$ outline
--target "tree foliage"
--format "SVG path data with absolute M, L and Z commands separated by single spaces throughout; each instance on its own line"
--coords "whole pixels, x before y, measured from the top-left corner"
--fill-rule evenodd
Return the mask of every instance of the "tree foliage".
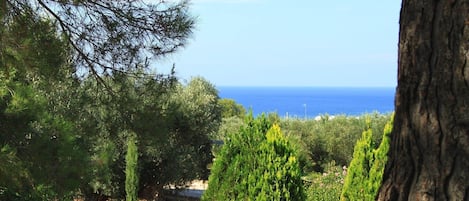
M 17 195 L 13 200 L 30 199 L 53 199 L 68 196 L 70 192 L 78 189 L 84 177 L 85 170 L 75 164 L 81 164 L 86 165 L 88 160 L 84 146 L 80 146 L 80 135 L 73 128 L 73 123 L 54 112 L 53 105 L 50 104 L 55 97 L 50 96 L 49 92 L 61 83 L 64 70 L 67 65 L 67 47 L 61 38 L 56 34 L 51 22 L 25 12 L 24 15 L 15 16 L 14 20 L 1 27 L 0 63 L 2 67 L 0 71 L 0 145 L 3 149 L 2 155 L 9 159 L 0 165 L 6 168 L 14 166 L 19 172 L 12 175 L 13 184 L 4 177 L 0 178 L 4 184 L 0 187 L 7 187 L 5 191 Z
M 189 15 L 186 0 L 179 3 L 139 1 L 80 1 L 6 0 L 0 2 L 0 121 L 0 200 L 68 200 L 81 193 L 87 201 L 111 197 L 121 199 L 125 197 L 126 167 L 135 171 L 135 175 L 141 175 L 134 193 L 144 194 L 146 189 L 157 189 L 169 183 L 181 183 L 198 178 L 207 177 L 206 165 L 211 161 L 210 136 L 218 129 L 221 114 L 218 102 L 218 95 L 213 85 L 201 78 L 196 78 L 185 85 L 178 82 L 173 73 L 168 75 L 151 75 L 145 68 L 149 63 L 147 59 L 163 56 L 176 50 L 184 45 L 192 30 L 194 21 Z M 133 169 L 126 165 L 126 157 L 129 133 L 133 133 L 138 144 L 138 168 Z M 106 84 L 108 91 L 100 89 L 102 83 Z M 77 77 L 90 73 L 99 79 L 88 76 Z M 153 197 L 156 192 L 152 191 L 148 194 Z
M 138 193 L 137 195 L 138 187 L 138 181 L 139 177 L 138 172 L 138 157 L 137 142 L 135 138 L 135 134 L 134 133 L 130 133 L 128 134 L 127 145 L 127 151 L 125 161 L 126 159 L 126 172 L 125 170 L 126 178 L 125 183 L 126 197 L 126 201 L 137 201 L 137 199 Z
M 381 133 L 386 123 L 390 119 L 391 115 L 387 114 L 370 113 L 359 116 L 347 116 L 343 115 L 333 116 L 325 115 L 317 120 L 313 119 L 305 121 L 300 119 L 284 119 L 279 122 L 285 134 L 294 142 L 293 144 L 298 147 L 301 166 L 304 173 L 308 173 L 313 171 L 323 173 L 327 165 L 333 161 L 339 166 L 348 166 L 353 158 L 354 146 L 364 130 L 367 129 L 366 119 L 370 119 L 368 126 L 373 130 L 372 140 L 373 148 L 376 148 L 380 142 L 382 137 Z
M 94 79 L 86 80 L 81 98 L 87 102 L 78 113 L 81 119 L 80 126 L 85 133 L 97 133 L 89 139 L 93 147 L 94 175 L 92 192 L 115 196 L 123 196 L 122 191 L 125 178 L 124 171 L 124 155 L 126 151 L 120 148 L 125 146 L 128 137 L 121 133 L 127 131 L 134 132 L 139 143 L 139 194 L 145 197 L 150 198 L 160 191 L 163 185 L 184 183 L 193 179 L 207 177 L 207 165 L 211 160 L 211 149 L 209 135 L 217 130 L 220 121 L 220 112 L 217 105 L 218 95 L 213 85 L 201 78 L 197 78 L 184 85 L 177 82 L 173 76 L 165 77 L 157 77 L 145 76 L 141 78 L 129 77 L 122 73 L 117 73 L 111 78 L 103 78 L 115 92 L 119 92 L 119 97 L 97 91 L 93 87 L 100 83 Z
M 301 179 L 301 174 L 296 157 L 295 151 L 280 131 L 280 127 L 276 124 L 272 125 L 264 116 L 254 119 L 250 115 L 247 119 L 246 126 L 241 128 L 238 133 L 233 133 L 226 140 L 220 152 L 215 160 L 209 180 L 209 184 L 208 188 L 204 194 L 202 200 L 304 200 L 305 196 Z
M 89 73 L 98 76 L 116 71 L 131 73 L 134 69 L 140 69 L 149 65 L 149 59 L 166 55 L 175 51 L 186 43 L 187 38 L 191 35 L 194 24 L 194 18 L 189 15 L 187 0 L 176 3 L 162 1 L 145 1 L 141 0 L 124 2 L 118 1 L 102 1 L 80 0 L 69 1 L 53 0 L 5 0 L 0 7 L 0 15 L 2 19 L 2 24 L 8 24 L 23 16 L 47 16 L 54 22 L 55 30 L 59 31 L 73 50 L 73 61 L 76 67 L 86 67 Z
M 149 144 L 144 151 L 144 158 L 142 162 L 143 167 L 140 185 L 152 187 L 165 185 L 170 183 L 177 184 L 183 184 L 196 178 L 207 178 L 208 174 L 207 165 L 212 161 L 211 148 L 211 142 L 209 136 L 217 131 L 220 123 L 220 111 L 217 103 L 218 99 L 218 95 L 215 87 L 203 78 L 193 78 L 187 85 L 177 84 L 174 89 L 167 97 L 161 108 L 163 116 L 160 118 L 165 120 L 162 125 L 166 125 L 162 129 L 167 131 L 164 138 L 144 138 L 149 142 L 153 142 L 153 146 Z M 146 125 L 154 128 L 155 125 Z
M 208 177 L 206 166 L 211 160 L 211 146 L 209 136 L 217 130 L 221 115 L 218 104 L 218 96 L 214 86 L 201 78 L 197 78 L 185 85 L 180 84 L 172 77 L 150 77 L 136 78 L 117 73 L 111 78 L 103 77 L 112 89 L 119 92 L 119 96 L 108 93 L 100 93 L 96 88 L 98 81 L 90 78 L 81 82 L 76 80 L 48 82 L 57 88 L 41 84 L 37 85 L 23 84 L 15 80 L 15 73 L 10 73 L 9 80 L 2 89 L 2 111 L 0 128 L 2 132 L 0 139 L 5 146 L 0 156 L 6 159 L 5 163 L 0 164 L 0 172 L 16 178 L 0 177 L 0 184 L 9 194 L 30 195 L 41 193 L 42 199 L 48 200 L 75 194 L 79 189 L 89 199 L 98 196 L 124 197 L 125 183 L 125 157 L 128 132 L 134 133 L 139 142 L 139 167 L 136 173 L 142 176 L 139 180 L 138 193 L 144 195 L 146 189 L 160 190 L 163 185 L 171 183 L 179 184 L 198 178 L 202 179 Z M 18 190 L 29 188 L 32 192 L 23 192 Z M 17 172 L 5 173 L 13 167 Z M 87 164 L 85 169 L 75 164 Z M 42 187 L 36 190 L 32 184 Z M 155 195 L 155 190 L 146 195 Z
M 246 110 L 242 105 L 235 102 L 235 100 L 231 99 L 224 98 L 219 100 L 219 105 L 221 106 L 222 110 L 222 118 L 226 118 L 235 117 L 244 118 L 245 114 L 246 114 Z
M 392 120 L 385 125 L 383 139 L 380 145 L 377 149 L 374 149 L 372 144 L 373 142 L 371 138 L 372 134 L 371 128 L 363 132 L 362 137 L 355 146 L 353 157 L 348 170 L 340 200 L 374 200 L 377 194 L 382 181 L 382 178 L 386 162 L 390 144 L 390 135 L 392 128 Z

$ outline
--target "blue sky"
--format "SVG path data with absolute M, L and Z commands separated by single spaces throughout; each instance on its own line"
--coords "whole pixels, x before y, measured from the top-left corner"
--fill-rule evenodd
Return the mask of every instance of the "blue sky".
M 357 1 L 342 0 L 328 1 L 302 0 L 289 1 L 271 0 L 192 0 L 191 13 L 198 17 L 197 27 L 192 38 L 184 49 L 159 61 L 155 66 L 158 72 L 167 72 L 170 66 L 175 63 L 178 77 L 185 81 L 194 76 L 201 76 L 218 86 L 332 86 L 367 87 L 396 86 L 397 64 L 398 22 L 401 1 L 388 0 L 382 1 L 363 0 Z

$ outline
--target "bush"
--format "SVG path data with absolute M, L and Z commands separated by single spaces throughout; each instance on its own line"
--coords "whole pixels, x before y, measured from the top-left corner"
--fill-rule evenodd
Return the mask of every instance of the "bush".
M 126 197 L 126 201 L 137 201 L 138 178 L 138 157 L 137 144 L 135 134 L 130 134 L 132 135 L 128 137 L 127 144 L 127 151 L 125 161 L 126 159 L 126 169 L 125 173 L 126 177 L 125 184 Z
M 351 161 L 348 173 L 341 196 L 340 200 L 374 200 L 381 183 L 385 164 L 387 160 L 387 154 L 389 150 L 389 145 L 390 141 L 389 136 L 391 132 L 393 123 L 391 119 L 386 125 L 384 130 L 383 139 L 379 147 L 375 150 L 372 146 L 372 132 L 370 128 L 362 134 L 362 138 L 358 141 L 355 147 L 352 161 Z
M 254 120 L 251 114 L 247 119 L 246 126 L 242 127 L 238 133 L 231 134 L 227 137 L 223 146 L 214 163 L 211 175 L 210 174 L 208 188 L 203 195 L 202 200 L 304 200 L 305 196 L 301 179 L 301 172 L 297 160 L 295 151 L 286 139 L 282 134 L 278 125 L 271 125 L 264 115 Z

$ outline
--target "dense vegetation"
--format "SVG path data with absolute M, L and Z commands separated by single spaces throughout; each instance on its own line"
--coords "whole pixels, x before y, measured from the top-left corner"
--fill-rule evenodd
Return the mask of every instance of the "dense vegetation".
M 392 120 L 387 123 L 384 129 L 383 139 L 377 149 L 373 148 L 372 139 L 371 140 L 372 133 L 371 129 L 364 131 L 360 140 L 356 144 L 354 149 L 353 158 L 350 164 L 340 200 L 374 200 L 377 194 L 382 181 L 382 176 L 384 171 L 384 167 L 387 161 L 387 154 L 389 150 L 390 142 L 389 136 L 392 130 Z
M 92 200 L 102 197 L 124 198 L 126 187 L 126 168 L 128 181 L 133 182 L 134 194 L 149 198 L 161 192 L 163 186 L 170 183 L 177 184 L 208 177 L 206 166 L 212 159 L 210 148 L 210 136 L 217 131 L 221 118 L 218 95 L 214 86 L 202 78 L 195 78 L 184 84 L 179 82 L 174 75 L 157 75 L 137 69 L 130 69 L 126 72 L 117 71 L 101 75 L 100 80 L 92 76 L 78 77 L 74 70 L 79 69 L 73 61 L 73 51 L 70 47 L 66 37 L 57 33 L 53 22 L 30 11 L 6 18 L 2 18 L 0 54 L 0 154 L 0 200 L 70 200 L 77 196 Z M 134 135 L 137 145 L 138 154 L 127 152 L 134 151 L 129 140 Z M 131 163 L 138 156 L 138 165 Z M 139 178 L 130 179 L 133 174 Z M 129 185 L 128 192 L 132 191 Z
M 387 149 L 382 147 L 389 143 L 388 135 L 391 124 L 389 122 L 392 118 L 391 114 L 370 113 L 359 116 L 352 116 L 340 115 L 336 116 L 324 115 L 317 119 L 281 119 L 275 114 L 267 114 L 268 122 L 275 122 L 280 125 L 285 136 L 293 147 L 297 155 L 297 159 L 302 173 L 308 200 L 339 200 L 343 189 L 349 166 L 353 160 L 358 160 L 354 155 L 354 148 L 362 136 L 363 131 L 367 131 L 366 143 L 369 147 L 368 152 L 373 153 L 376 159 L 367 161 L 367 163 L 375 164 L 373 170 L 373 181 L 379 181 L 373 183 L 374 187 L 381 181 L 379 177 L 382 173 L 383 158 L 387 153 Z M 216 136 L 217 139 L 231 140 L 233 134 L 237 134 L 239 129 L 246 125 L 241 116 L 233 115 L 223 119 L 220 129 Z M 217 159 L 220 154 L 226 154 L 217 149 L 213 149 Z M 369 172 L 370 168 L 360 170 L 354 167 L 354 171 L 358 171 Z M 354 178 L 349 178 L 348 181 L 361 182 Z M 384 129 L 386 134 L 382 135 Z
M 69 200 L 78 197 L 88 200 L 110 198 L 134 200 L 138 198 L 152 199 L 163 192 L 163 187 L 169 184 L 182 185 L 195 179 L 206 179 L 210 176 L 207 167 L 216 156 L 205 200 L 247 199 L 256 200 L 337 200 L 340 196 L 346 173 L 350 172 L 345 182 L 343 199 L 355 199 L 353 187 L 373 198 L 381 178 L 387 147 L 376 145 L 388 143 L 386 134 L 380 135 L 391 115 L 371 114 L 358 117 L 324 115 L 320 120 L 281 119 L 275 113 L 255 119 L 246 115 L 246 110 L 232 99 L 220 99 L 214 86 L 202 78 L 196 77 L 182 84 L 173 72 L 167 75 L 156 74 L 143 67 L 148 65 L 141 55 L 150 54 L 133 46 L 142 43 L 127 44 L 125 58 L 117 58 L 124 43 L 116 43 L 117 38 L 100 38 L 93 49 L 85 45 L 94 41 L 89 37 L 97 32 L 80 37 L 57 29 L 57 22 L 49 19 L 39 13 L 26 1 L 19 0 L 0 3 L 0 92 L 0 200 Z M 152 44 L 157 57 L 175 51 L 190 33 L 193 21 L 186 17 L 185 3 L 174 7 L 173 13 L 166 13 L 165 27 L 180 27 L 166 30 L 166 43 Z M 66 9 L 83 4 L 99 14 L 94 1 L 75 1 L 73 6 L 60 1 L 52 9 Z M 108 23 L 108 33 L 119 34 L 119 40 L 132 38 L 117 28 L 125 25 Z M 212 140 L 224 140 L 225 145 L 212 147 Z M 353 149 L 362 132 L 367 129 L 358 145 Z M 98 51 L 106 46 L 112 54 Z M 100 55 L 106 57 L 102 62 L 96 61 Z M 68 17 L 77 15 L 71 9 Z M 367 187 L 362 187 L 356 182 L 361 182 Z M 113 60 L 118 62 L 109 68 Z M 368 168 L 362 164 L 374 164 Z
M 215 161 L 212 170 L 209 180 L 209 186 L 204 195 L 202 200 L 304 200 L 305 196 L 301 179 L 301 173 L 294 148 L 282 134 L 279 126 L 268 121 L 264 116 L 254 119 L 249 116 L 244 127 L 240 128 L 238 133 L 233 133 L 226 138 L 225 143 Z
M 278 123 L 287 137 L 299 150 L 301 167 L 303 173 L 318 172 L 324 172 L 326 167 L 332 162 L 341 167 L 349 165 L 352 159 L 355 144 L 360 138 L 363 131 L 369 128 L 372 132 L 371 138 L 373 147 L 376 148 L 380 143 L 382 138 L 381 134 L 386 124 L 391 118 L 390 114 L 371 113 L 358 116 L 352 116 L 340 115 L 336 116 L 324 115 L 318 120 L 311 119 L 307 120 L 301 119 L 281 119 L 275 114 L 267 114 L 269 121 Z M 227 118 L 223 118 L 220 129 L 215 138 L 220 139 L 225 139 L 227 134 L 235 132 L 243 125 L 242 117 L 232 116 Z
M 213 86 L 202 79 L 196 78 L 185 85 L 152 78 L 133 80 L 116 74 L 108 81 L 115 91 L 119 91 L 119 96 L 104 93 L 96 89 L 96 80 L 92 79 L 82 81 L 64 80 L 71 84 L 50 90 L 39 86 L 44 81 L 37 79 L 38 86 L 15 80 L 21 75 L 10 70 L 8 82 L 2 95 L 1 132 L 2 158 L 6 158 L 0 168 L 3 175 L 0 180 L 2 188 L 1 195 L 12 194 L 21 199 L 32 196 L 38 196 L 42 199 L 63 198 L 81 192 L 87 197 L 100 196 L 122 197 L 124 191 L 127 143 L 130 133 L 135 133 L 139 152 L 137 174 L 140 178 L 138 185 L 141 196 L 151 196 L 160 191 L 163 185 L 170 183 L 182 183 L 198 178 L 202 179 L 207 177 L 208 173 L 205 167 L 211 161 L 210 140 L 209 136 L 218 129 L 221 114 L 217 106 L 218 97 Z M 46 83 L 55 85 L 58 81 L 50 81 Z

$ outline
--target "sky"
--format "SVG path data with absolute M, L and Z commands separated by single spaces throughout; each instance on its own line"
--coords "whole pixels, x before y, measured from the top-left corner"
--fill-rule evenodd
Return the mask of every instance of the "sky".
M 217 86 L 291 86 L 312 87 L 319 86 L 342 87 L 395 87 L 397 83 L 397 55 L 400 1 L 390 0 L 379 1 L 373 0 L 360 0 L 356 1 L 344 0 L 325 1 L 307 0 L 282 1 L 278 0 L 191 0 L 190 12 L 197 17 L 196 28 L 186 47 L 154 64 L 156 72 L 167 73 L 174 62 L 177 75 L 180 79 L 187 81 L 192 77 L 201 76 Z

